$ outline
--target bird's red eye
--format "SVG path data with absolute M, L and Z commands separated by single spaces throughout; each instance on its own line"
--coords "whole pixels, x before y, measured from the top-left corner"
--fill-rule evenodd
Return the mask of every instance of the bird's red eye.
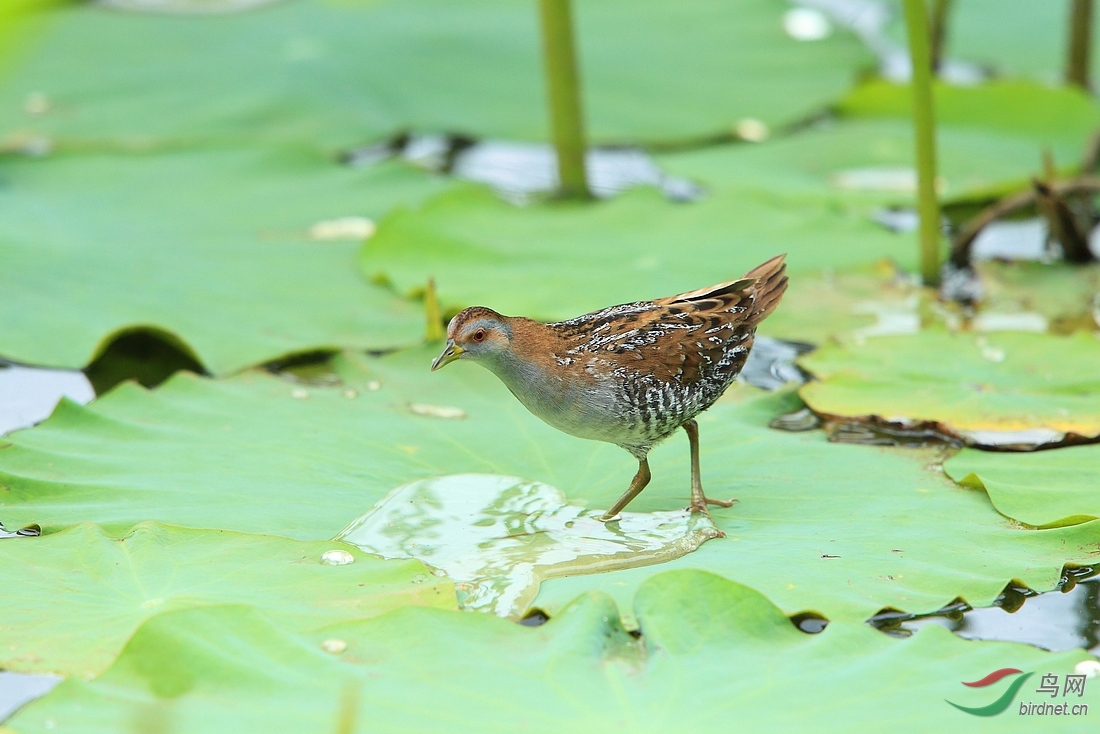
M 482 329 L 478 329 L 472 336 L 473 341 L 478 342 L 483 341 L 486 335 L 485 331 Z

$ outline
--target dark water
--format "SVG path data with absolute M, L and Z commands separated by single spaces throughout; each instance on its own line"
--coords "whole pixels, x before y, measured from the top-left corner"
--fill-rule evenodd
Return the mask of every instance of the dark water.
M 1056 652 L 1078 648 L 1085 649 L 1095 655 L 1100 653 L 1100 577 L 1096 576 L 1100 567 L 1068 568 L 1058 589 L 1044 593 L 1038 593 L 1025 587 L 1008 586 L 992 607 L 975 609 L 959 600 L 936 612 L 919 616 L 885 609 L 867 621 L 891 636 L 907 637 L 922 627 L 933 624 L 940 625 L 966 639 L 1020 642 Z

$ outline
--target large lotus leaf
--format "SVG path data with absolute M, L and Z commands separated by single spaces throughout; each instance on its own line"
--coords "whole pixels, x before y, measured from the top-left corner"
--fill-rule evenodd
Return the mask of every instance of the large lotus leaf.
M 421 172 L 395 163 L 368 170 L 351 170 L 308 150 L 290 149 L 251 149 L 4 160 L 0 199 L 0 262 L 0 355 L 23 362 L 64 367 L 84 367 L 116 331 L 145 325 L 168 331 L 189 345 L 209 371 L 224 373 L 290 353 L 324 347 L 379 348 L 415 342 L 424 330 L 420 309 L 359 278 L 354 271 L 355 241 L 316 241 L 307 234 L 316 222 L 351 216 L 377 217 L 398 202 L 415 202 L 444 185 Z
M 1055 527 L 1089 521 L 1100 517 L 1100 493 L 1097 488 L 1100 471 L 1100 446 L 1078 446 L 1051 451 L 1005 454 L 966 449 L 944 463 L 944 471 L 959 483 L 986 490 L 998 511 L 1011 518 L 1035 527 Z
M 941 424 L 945 429 L 986 444 L 989 436 L 1025 431 L 1042 431 L 1091 437 L 1100 435 L 1100 379 L 1095 368 L 1100 362 L 1100 338 L 1084 331 L 1068 337 L 1034 333 L 1004 332 L 980 336 L 968 333 L 954 334 L 938 329 L 928 329 L 912 335 L 827 345 L 803 359 L 803 365 L 820 379 L 801 387 L 802 398 L 819 414 L 857 418 L 873 416 L 893 422 L 928 421 Z
M 451 308 L 483 303 L 503 313 L 545 319 L 567 318 L 609 305 L 669 295 L 736 277 L 774 255 L 787 251 L 790 267 L 804 273 L 831 263 L 841 268 L 888 256 L 911 260 L 911 243 L 854 214 L 838 214 L 832 202 L 808 201 L 795 208 L 768 193 L 743 191 L 688 205 L 670 203 L 654 190 L 638 190 L 597 205 L 562 203 L 518 209 L 500 201 L 486 191 L 464 187 L 438 197 L 418 209 L 397 210 L 383 222 L 377 236 L 363 246 L 361 264 L 367 276 L 388 278 L 401 292 L 412 292 L 430 276 L 435 276 L 443 304 Z
M 348 357 L 339 368 L 347 384 L 341 388 L 303 387 L 257 373 L 215 381 L 180 374 L 153 393 L 127 384 L 85 408 L 66 403 L 43 425 L 7 436 L 10 446 L 0 451 L 0 518 L 13 528 L 37 521 L 48 531 L 87 520 L 118 534 L 146 518 L 195 527 L 218 527 L 316 540 L 332 537 L 397 487 L 422 478 L 461 473 L 495 474 L 541 481 L 561 489 L 571 504 L 594 509 L 610 507 L 637 468 L 631 456 L 617 447 L 563 435 L 531 416 L 488 371 L 464 361 L 428 375 L 431 352 L 424 348 L 374 360 Z M 670 564 L 546 582 L 535 604 L 554 611 L 584 590 L 596 587 L 615 593 L 628 606 L 634 587 L 663 567 L 702 567 L 758 588 L 790 612 L 812 607 L 832 619 L 865 619 L 887 605 L 913 611 L 931 611 L 962 595 L 974 605 L 988 605 L 1014 576 L 1038 590 L 1054 587 L 1064 562 L 1095 562 L 1100 522 L 1044 531 L 1022 530 L 996 513 L 984 493 L 961 488 L 926 467 L 937 459 L 934 453 L 831 444 L 821 432 L 792 434 L 766 428 L 770 419 L 799 405 L 793 397 L 736 384 L 723 401 L 701 416 L 703 484 L 713 497 L 741 499 L 733 508 L 712 510 L 715 522 L 727 535 Z M 687 440 L 680 434 L 651 454 L 653 482 L 628 508 L 639 513 L 682 508 L 689 497 Z
M 759 144 L 732 145 L 656 155 L 656 161 L 669 172 L 702 182 L 711 194 L 719 197 L 742 190 L 761 191 L 789 200 L 794 207 L 822 198 L 837 200 L 841 212 L 868 211 L 871 205 L 915 203 L 915 177 L 905 178 L 902 173 L 915 168 L 912 121 L 900 113 L 896 115 L 854 117 L 817 123 L 813 127 Z M 1085 140 L 1077 135 L 1077 127 L 1067 134 L 1049 135 L 1045 128 L 981 127 L 964 118 L 957 121 L 940 120 L 937 129 L 938 191 L 946 201 L 964 199 L 1028 179 L 1040 170 L 1042 150 L 1048 146 L 1057 161 L 1065 163 L 1077 162 Z M 1100 126 L 1100 117 L 1085 100 L 1077 114 Z M 1069 99 L 1078 104 L 1080 96 L 1072 93 Z M 860 96 L 857 91 L 848 105 Z
M 381 390 L 372 391 L 360 381 L 358 397 L 342 389 L 304 388 L 261 373 L 248 373 L 226 381 L 209 381 L 182 373 L 154 393 L 126 384 L 86 408 L 65 402 L 47 424 L 7 437 L 14 445 L 2 455 L 14 459 L 26 483 L 18 482 L 26 491 L 14 490 L 33 505 L 24 507 L 50 530 L 91 517 L 117 532 L 148 518 L 202 527 L 215 526 L 313 539 L 330 537 L 393 488 L 411 479 L 464 471 L 508 473 L 545 478 L 563 489 L 609 485 L 608 494 L 622 482 L 615 470 L 629 467 L 628 457 L 615 447 L 585 443 L 598 451 L 588 468 L 573 462 L 575 441 L 542 442 L 527 433 L 547 430 L 525 412 L 489 374 L 467 369 L 428 375 L 432 352 L 420 350 L 370 362 L 369 376 L 381 378 Z M 411 401 L 460 405 L 472 416 L 464 422 L 416 416 L 406 405 Z M 41 460 L 62 450 L 67 445 L 74 463 Z M 4 520 L 14 522 L 21 502 L 6 502 Z M 455 430 L 470 434 L 468 448 L 455 440 Z M 119 451 L 109 460 L 101 450 L 113 442 Z M 619 458 L 614 469 L 601 466 L 603 456 Z M 141 455 L 149 463 L 135 473 L 133 460 Z M 501 410 L 510 416 L 501 431 Z M 111 491 L 98 489 L 106 481 Z
M 101 672 L 112 662 L 136 628 L 152 616 L 174 610 L 214 604 L 248 604 L 262 610 L 285 630 L 308 631 L 339 622 L 375 616 L 409 604 L 453 609 L 457 603 L 451 581 L 431 575 L 418 561 L 381 560 L 344 543 L 299 541 L 219 530 L 198 530 L 148 523 L 139 525 L 120 539 L 111 538 L 94 525 L 83 524 L 53 535 L 0 542 L 0 582 L 5 590 L 5 601 L 0 619 L 0 668 L 26 672 L 46 672 L 87 677 Z M 336 549 L 355 561 L 344 565 L 324 565 L 321 555 Z
M 118 12 L 88 4 L 71 5 L 56 13 L 53 31 L 10 76 L 0 99 L 0 130 L 33 127 L 62 144 L 116 144 L 140 140 L 307 140 L 327 147 L 344 146 L 409 128 L 521 139 L 546 139 L 548 128 L 536 5 L 498 0 L 456 3 L 439 0 L 384 0 L 380 2 L 329 2 L 297 0 L 252 13 L 187 18 Z M 702 0 L 686 3 L 599 1 L 576 3 L 576 24 L 588 126 L 593 139 L 610 141 L 682 138 L 726 133 L 740 118 L 755 117 L 770 125 L 796 122 L 840 97 L 870 57 L 855 38 L 843 33 L 815 43 L 796 42 L 783 32 L 782 16 L 789 6 L 780 0 L 753 0 L 733 4 Z M 46 114 L 24 114 L 24 95 L 43 92 L 53 105 Z
M 970 127 L 1007 134 L 1026 136 L 1042 144 L 1075 141 L 1082 150 L 1088 137 L 1100 124 L 1100 108 L 1085 92 L 1072 88 L 1057 88 L 1026 82 L 995 82 L 974 86 L 956 86 L 938 83 L 934 90 L 934 106 L 937 124 L 952 127 Z M 908 85 L 893 84 L 883 81 L 874 81 L 858 87 L 839 103 L 838 110 L 842 115 L 858 117 L 897 117 L 911 119 L 912 95 Z M 1080 156 L 1079 152 L 1073 159 L 1057 161 L 1063 165 L 1077 164 Z
M 117 534 L 144 520 L 280 535 L 306 540 L 329 539 L 400 485 L 417 479 L 469 471 L 540 479 L 572 494 L 580 488 L 603 489 L 606 497 L 628 479 L 630 457 L 615 446 L 582 443 L 588 450 L 586 461 L 577 460 L 577 440 L 562 438 L 527 413 L 492 376 L 472 368 L 429 375 L 432 350 L 418 349 L 371 361 L 369 371 L 349 366 L 350 376 L 360 378 L 353 388 L 304 387 L 261 372 L 249 372 L 224 380 L 208 380 L 181 372 L 152 393 L 128 382 L 86 407 L 64 400 L 51 418 L 37 427 L 3 437 L 11 446 L 0 450 L 0 484 L 10 488 L 0 494 L 0 520 L 13 528 L 38 521 L 47 532 L 89 519 Z M 410 411 L 409 403 L 458 406 L 470 416 L 465 421 L 426 417 Z M 381 383 L 381 389 L 369 390 L 364 374 Z M 665 498 L 666 509 L 674 509 L 681 500 Z
M 136 726 L 139 731 L 264 732 L 489 732 L 779 730 L 839 731 L 966 726 L 974 720 L 945 702 L 981 707 L 1001 697 L 1011 683 L 975 690 L 961 684 L 1013 666 L 1031 675 L 1017 699 L 1036 700 L 1037 673 L 1063 676 L 1088 657 L 1083 651 L 1053 654 L 1019 644 L 964 641 L 934 625 L 901 642 L 857 623 L 835 623 L 817 636 L 802 635 L 769 600 L 751 589 L 706 573 L 684 571 L 655 577 L 639 590 L 635 604 L 644 634 L 640 641 L 624 632 L 610 598 L 597 594 L 584 595 L 542 628 L 529 629 L 488 616 L 408 608 L 375 619 L 337 626 L 310 636 L 287 634 L 250 609 L 239 607 L 208 608 L 163 614 L 144 624 L 109 671 L 92 682 L 70 679 L 17 714 L 10 725 L 23 734 L 52 730 L 78 732 L 119 731 Z M 998 729 L 1029 731 L 1035 726 L 1013 709 L 998 720 Z M 339 659 L 320 651 L 324 638 L 343 640 L 348 647 Z M 1098 693 L 1087 685 L 1083 698 L 1071 702 L 1097 705 Z M 430 686 L 431 705 L 425 705 L 426 686 Z

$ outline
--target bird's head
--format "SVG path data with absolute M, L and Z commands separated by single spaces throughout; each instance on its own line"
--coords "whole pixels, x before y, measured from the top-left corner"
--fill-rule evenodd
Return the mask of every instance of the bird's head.
M 509 319 L 486 307 L 470 307 L 457 314 L 450 322 L 447 331 L 447 342 L 443 351 L 432 364 L 432 372 L 458 359 L 471 359 L 477 361 L 490 361 L 509 350 L 512 336 L 512 330 Z

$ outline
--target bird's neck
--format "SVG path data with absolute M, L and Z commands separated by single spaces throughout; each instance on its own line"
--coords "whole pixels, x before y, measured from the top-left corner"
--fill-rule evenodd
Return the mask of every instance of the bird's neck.
M 483 365 L 491 371 L 525 404 L 530 400 L 543 401 L 556 400 L 562 388 L 561 383 L 546 366 L 556 345 L 556 335 L 545 325 L 525 318 L 514 318 L 509 320 L 512 328 L 512 341 L 509 350 L 495 353 L 487 359 L 481 360 Z

